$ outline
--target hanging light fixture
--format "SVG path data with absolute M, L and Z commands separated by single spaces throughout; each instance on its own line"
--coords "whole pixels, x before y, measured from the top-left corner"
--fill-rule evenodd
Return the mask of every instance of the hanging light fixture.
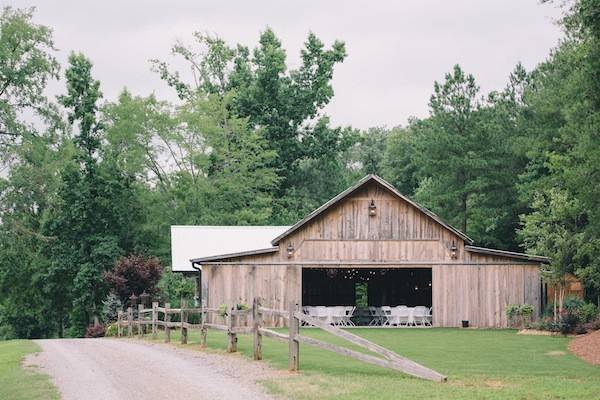
M 452 259 L 457 259 L 457 251 L 458 249 L 454 240 L 453 240 L 451 245 L 450 248 L 450 254 Z
M 368 207 L 369 211 L 369 216 L 373 217 L 374 216 L 375 216 L 377 211 L 376 210 L 376 206 L 373 199 L 371 199 Z
M 287 257 L 291 259 L 294 253 L 294 247 L 292 243 L 290 242 L 287 247 Z

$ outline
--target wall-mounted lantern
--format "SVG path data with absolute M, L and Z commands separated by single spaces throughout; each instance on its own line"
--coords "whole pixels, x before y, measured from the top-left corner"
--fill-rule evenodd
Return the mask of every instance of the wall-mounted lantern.
M 377 209 L 376 211 L 376 206 L 373 199 L 371 199 L 371 200 L 368 207 L 369 211 L 369 216 L 373 217 L 374 216 L 376 215 Z
M 287 247 L 287 257 L 290 258 L 293 256 L 294 252 L 294 247 L 292 243 L 290 242 Z
M 454 240 L 453 240 L 451 245 L 450 247 L 450 251 L 451 259 L 457 259 L 457 251 L 458 249 Z

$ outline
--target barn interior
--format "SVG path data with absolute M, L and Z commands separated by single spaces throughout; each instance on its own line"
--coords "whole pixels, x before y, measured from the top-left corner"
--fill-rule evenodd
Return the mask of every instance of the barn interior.
M 379 307 L 405 305 L 409 307 L 421 306 L 432 307 L 432 272 L 431 268 L 303 268 L 302 275 L 302 306 L 355 306 L 362 308 L 369 306 Z

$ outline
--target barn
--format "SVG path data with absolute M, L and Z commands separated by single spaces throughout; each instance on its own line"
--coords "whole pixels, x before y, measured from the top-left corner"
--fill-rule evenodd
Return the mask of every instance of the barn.
M 279 227 L 280 232 L 262 247 L 207 255 L 198 249 L 199 256 L 191 259 L 191 265 L 201 272 L 201 299 L 208 307 L 218 307 L 222 304 L 251 304 L 254 297 L 261 297 L 264 306 L 286 310 L 291 302 L 306 306 L 351 306 L 357 304 L 358 296 L 370 306 L 423 306 L 431 308 L 433 327 L 457 327 L 464 321 L 475 327 L 506 327 L 505 306 L 509 304 L 531 304 L 538 316 L 542 305 L 542 286 L 540 276 L 540 264 L 549 261 L 543 257 L 473 246 L 473 240 L 431 212 L 400 193 L 390 184 L 378 176 L 368 175 L 290 227 Z M 283 321 L 273 320 L 270 324 L 277 325 Z M 235 243 L 224 248 L 235 249 Z

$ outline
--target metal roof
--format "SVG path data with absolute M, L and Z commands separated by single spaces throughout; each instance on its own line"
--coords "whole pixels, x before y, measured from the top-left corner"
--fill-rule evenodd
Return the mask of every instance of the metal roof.
M 447 223 L 434 213 L 400 193 L 400 192 L 389 183 L 383 179 L 375 175 L 370 174 L 364 177 L 353 186 L 345 190 L 309 214 L 290 228 L 271 241 L 271 245 L 278 245 L 280 241 L 291 234 L 310 221 L 314 219 L 330 208 L 361 187 L 369 182 L 374 181 L 387 189 L 395 195 L 413 206 L 430 217 L 445 228 L 451 231 L 460 237 L 468 243 L 472 244 L 474 241 L 465 234 Z
M 277 249 L 270 245 L 270 240 L 285 231 L 290 226 L 187 226 L 171 226 L 171 242 L 172 270 L 176 272 L 196 272 L 191 263 L 191 259 L 201 259 L 224 255 L 256 251 L 256 249 Z

